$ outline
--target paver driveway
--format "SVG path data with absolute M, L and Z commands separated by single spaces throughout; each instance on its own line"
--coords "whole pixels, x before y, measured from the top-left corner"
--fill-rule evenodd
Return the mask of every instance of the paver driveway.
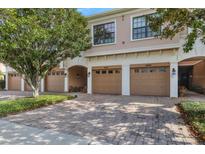
M 21 124 L 38 128 L 43 128 L 50 129 L 64 133 L 87 138 L 93 141 L 101 142 L 111 144 L 197 144 L 195 139 L 190 135 L 182 120 L 176 110 L 174 104 L 177 103 L 178 99 L 173 99 L 162 97 L 148 97 L 132 96 L 128 97 L 124 96 L 98 95 L 88 95 L 80 95 L 76 99 L 67 101 L 63 103 L 58 104 L 11 116 L 4 118 L 4 120 L 7 120 Z

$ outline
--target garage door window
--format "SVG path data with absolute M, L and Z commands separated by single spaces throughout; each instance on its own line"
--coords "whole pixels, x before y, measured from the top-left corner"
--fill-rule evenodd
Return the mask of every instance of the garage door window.
M 153 73 L 151 72 L 157 72 L 158 70 L 158 68 L 150 68 L 149 71 L 149 72 Z
M 113 70 L 109 70 L 108 73 L 109 74 L 113 74 Z
M 159 70 L 159 72 L 167 72 L 166 68 L 164 67 L 160 67 Z
M 148 68 L 138 68 L 134 69 L 134 72 L 137 73 L 150 73 L 160 72 L 164 73 L 162 72 L 167 72 L 168 71 L 166 67 L 152 67 Z
M 120 70 L 116 70 L 115 73 L 118 74 L 120 73 Z
M 102 70 L 102 74 L 106 74 L 108 72 L 106 70 Z
M 140 69 L 141 71 L 139 72 L 143 73 L 147 73 L 148 72 L 148 68 L 144 68 Z

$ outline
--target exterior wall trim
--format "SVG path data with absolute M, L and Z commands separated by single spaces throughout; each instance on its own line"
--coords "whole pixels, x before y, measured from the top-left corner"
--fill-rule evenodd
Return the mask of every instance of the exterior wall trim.
M 99 14 L 94 16 L 90 16 L 87 18 L 89 23 L 93 22 L 97 22 L 103 20 L 107 20 L 112 18 L 116 18 L 118 16 L 126 15 L 131 13 L 135 13 L 143 11 L 150 10 L 147 8 L 141 8 L 137 9 L 126 9 L 124 12 L 122 8 L 119 12 L 118 10 L 118 13 L 114 13 L 110 14 L 108 12 L 105 16 L 105 12 L 103 16 L 102 15 L 100 16 Z
M 93 54 L 91 54 L 87 52 L 85 52 L 85 57 L 89 57 L 102 56 L 108 55 L 119 54 L 124 54 L 136 52 L 143 52 L 152 51 L 159 50 L 172 49 L 176 49 L 180 48 L 181 43 L 180 45 L 180 43 L 176 43 L 167 45 L 155 46 L 157 45 L 148 47 L 133 48 L 125 49 L 113 50 L 109 50 L 103 53 Z
M 171 62 L 170 65 L 170 97 L 173 98 L 177 98 L 178 96 L 178 62 Z M 175 72 L 172 71 L 175 70 Z
M 122 95 L 129 96 L 130 96 L 130 86 L 131 88 L 130 83 L 130 65 L 125 65 L 127 64 L 123 65 L 122 66 L 122 71 L 121 69 L 122 73 L 122 82 L 121 80 L 122 84 L 121 83 L 122 86 Z

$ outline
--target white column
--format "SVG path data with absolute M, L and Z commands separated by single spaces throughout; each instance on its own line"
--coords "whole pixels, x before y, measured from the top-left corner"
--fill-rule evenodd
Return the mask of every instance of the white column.
M 21 78 L 21 91 L 24 91 L 25 85 L 24 78 L 24 74 Z
M 129 96 L 130 94 L 130 65 L 124 64 L 126 65 L 122 65 L 122 95 L 126 95 Z
M 8 90 L 8 67 L 6 65 L 6 69 L 5 80 L 5 90 Z
M 69 84 L 68 86 L 69 82 L 68 79 L 69 81 L 68 74 L 68 70 L 66 70 L 68 69 L 64 70 L 65 75 L 64 82 L 64 92 L 68 92 L 68 90 Z
M 92 94 L 92 68 L 90 65 L 87 70 L 87 92 L 88 94 Z
M 178 63 L 176 62 L 171 62 L 170 65 L 170 97 L 174 97 L 177 98 L 178 96 Z
M 43 92 L 45 91 L 45 82 L 44 77 L 42 80 L 41 78 L 40 87 L 40 91 Z

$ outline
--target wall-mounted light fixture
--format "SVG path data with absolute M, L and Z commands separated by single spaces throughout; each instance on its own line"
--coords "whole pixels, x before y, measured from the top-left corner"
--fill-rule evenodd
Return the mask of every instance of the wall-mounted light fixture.
M 172 75 L 175 75 L 176 73 L 176 69 L 174 68 L 172 68 Z
M 88 77 L 90 77 L 90 72 L 88 72 Z

